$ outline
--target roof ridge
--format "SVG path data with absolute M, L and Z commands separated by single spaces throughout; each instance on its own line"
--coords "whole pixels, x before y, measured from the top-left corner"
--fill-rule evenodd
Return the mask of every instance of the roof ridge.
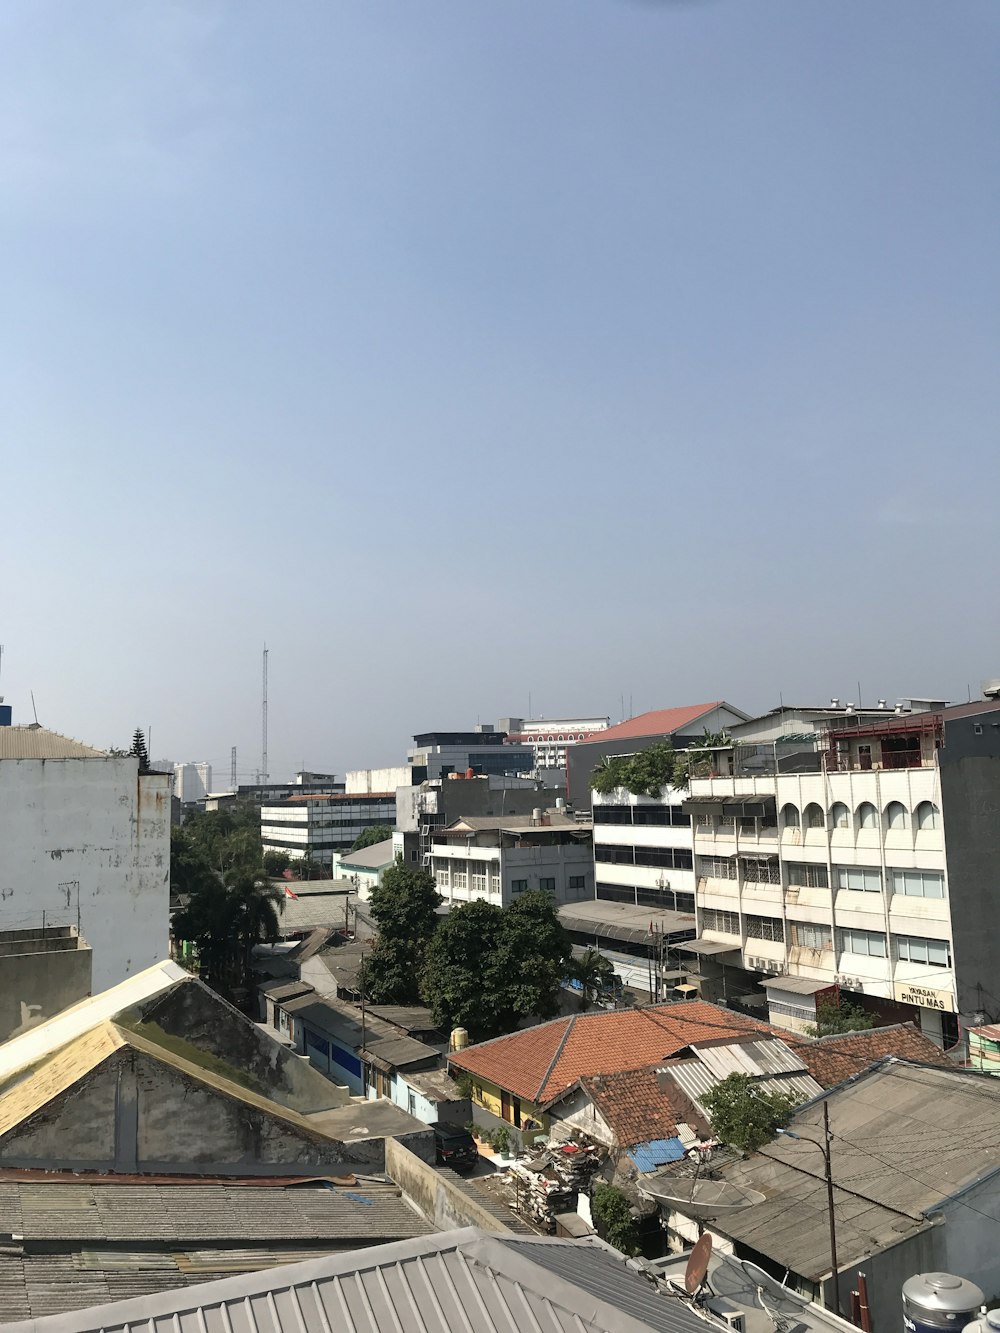
M 571 1032 L 579 1015 L 570 1016 L 565 1030 L 539 1085 L 536 1095 L 533 1099 L 537 1104 L 541 1098 L 547 1081 L 562 1053 Z

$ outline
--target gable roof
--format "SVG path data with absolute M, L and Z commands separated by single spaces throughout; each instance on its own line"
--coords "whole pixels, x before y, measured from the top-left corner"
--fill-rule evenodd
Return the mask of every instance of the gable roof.
M 945 1053 L 911 1023 L 831 1035 L 817 1039 L 796 1041 L 791 1033 L 781 1034 L 807 1067 L 813 1078 L 825 1088 L 830 1088 L 863 1071 L 875 1062 L 891 1056 L 950 1069 L 954 1066 Z
M 106 752 L 35 724 L 0 727 L 0 759 L 48 759 L 109 758 Z
M 341 854 L 340 863 L 341 867 L 379 868 L 392 863 L 394 859 L 393 846 L 393 841 L 391 837 L 380 842 L 372 844 L 353 852 Z
M 506 1238 L 469 1228 L 299 1263 L 67 1314 L 6 1325 L 6 1333 L 172 1333 L 179 1328 L 196 1327 L 207 1333 L 389 1333 L 418 1328 L 425 1333 L 450 1333 L 459 1327 L 470 1333 L 508 1333 L 516 1327 L 543 1333 L 704 1333 L 705 1322 L 678 1297 L 655 1288 L 645 1276 L 630 1269 L 622 1256 L 594 1237 L 579 1241 Z
M 614 1135 L 619 1147 L 628 1148 L 640 1143 L 676 1137 L 679 1123 L 685 1123 L 707 1135 L 710 1129 L 700 1112 L 680 1087 L 662 1078 L 657 1068 L 645 1068 L 608 1076 L 598 1075 L 581 1078 L 578 1084 L 588 1094 Z
M 621 1072 L 659 1064 L 696 1041 L 769 1029 L 759 1021 L 703 1001 L 682 1001 L 636 1009 L 579 1013 L 471 1046 L 449 1056 L 449 1062 L 539 1106 L 556 1098 L 582 1077 Z
M 741 718 L 746 718 L 745 714 L 722 700 L 646 712 L 577 742 L 578 745 L 597 744 L 603 745 L 610 741 L 668 735 L 687 729 L 716 709 L 724 706 Z

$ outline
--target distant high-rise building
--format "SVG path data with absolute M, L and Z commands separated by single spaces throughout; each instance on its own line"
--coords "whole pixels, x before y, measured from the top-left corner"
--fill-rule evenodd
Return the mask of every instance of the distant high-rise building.
M 174 764 L 174 793 L 183 805 L 203 800 L 212 789 L 212 765 L 207 762 L 191 762 Z

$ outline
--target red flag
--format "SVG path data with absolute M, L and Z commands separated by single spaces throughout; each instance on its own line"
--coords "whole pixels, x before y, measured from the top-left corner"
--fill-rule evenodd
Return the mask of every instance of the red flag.
M 284 891 L 287 898 L 298 900 L 298 895 L 292 891 L 291 887 L 285 886 Z

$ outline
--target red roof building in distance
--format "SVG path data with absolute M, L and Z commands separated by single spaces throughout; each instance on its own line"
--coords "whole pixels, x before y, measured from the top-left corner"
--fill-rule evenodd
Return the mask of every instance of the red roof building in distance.
M 567 789 L 570 800 L 582 809 L 590 804 L 589 777 L 593 770 L 605 757 L 633 753 L 661 740 L 667 740 L 679 747 L 704 735 L 706 731 L 716 733 L 750 719 L 749 715 L 722 700 L 645 712 L 595 734 L 567 749 Z

